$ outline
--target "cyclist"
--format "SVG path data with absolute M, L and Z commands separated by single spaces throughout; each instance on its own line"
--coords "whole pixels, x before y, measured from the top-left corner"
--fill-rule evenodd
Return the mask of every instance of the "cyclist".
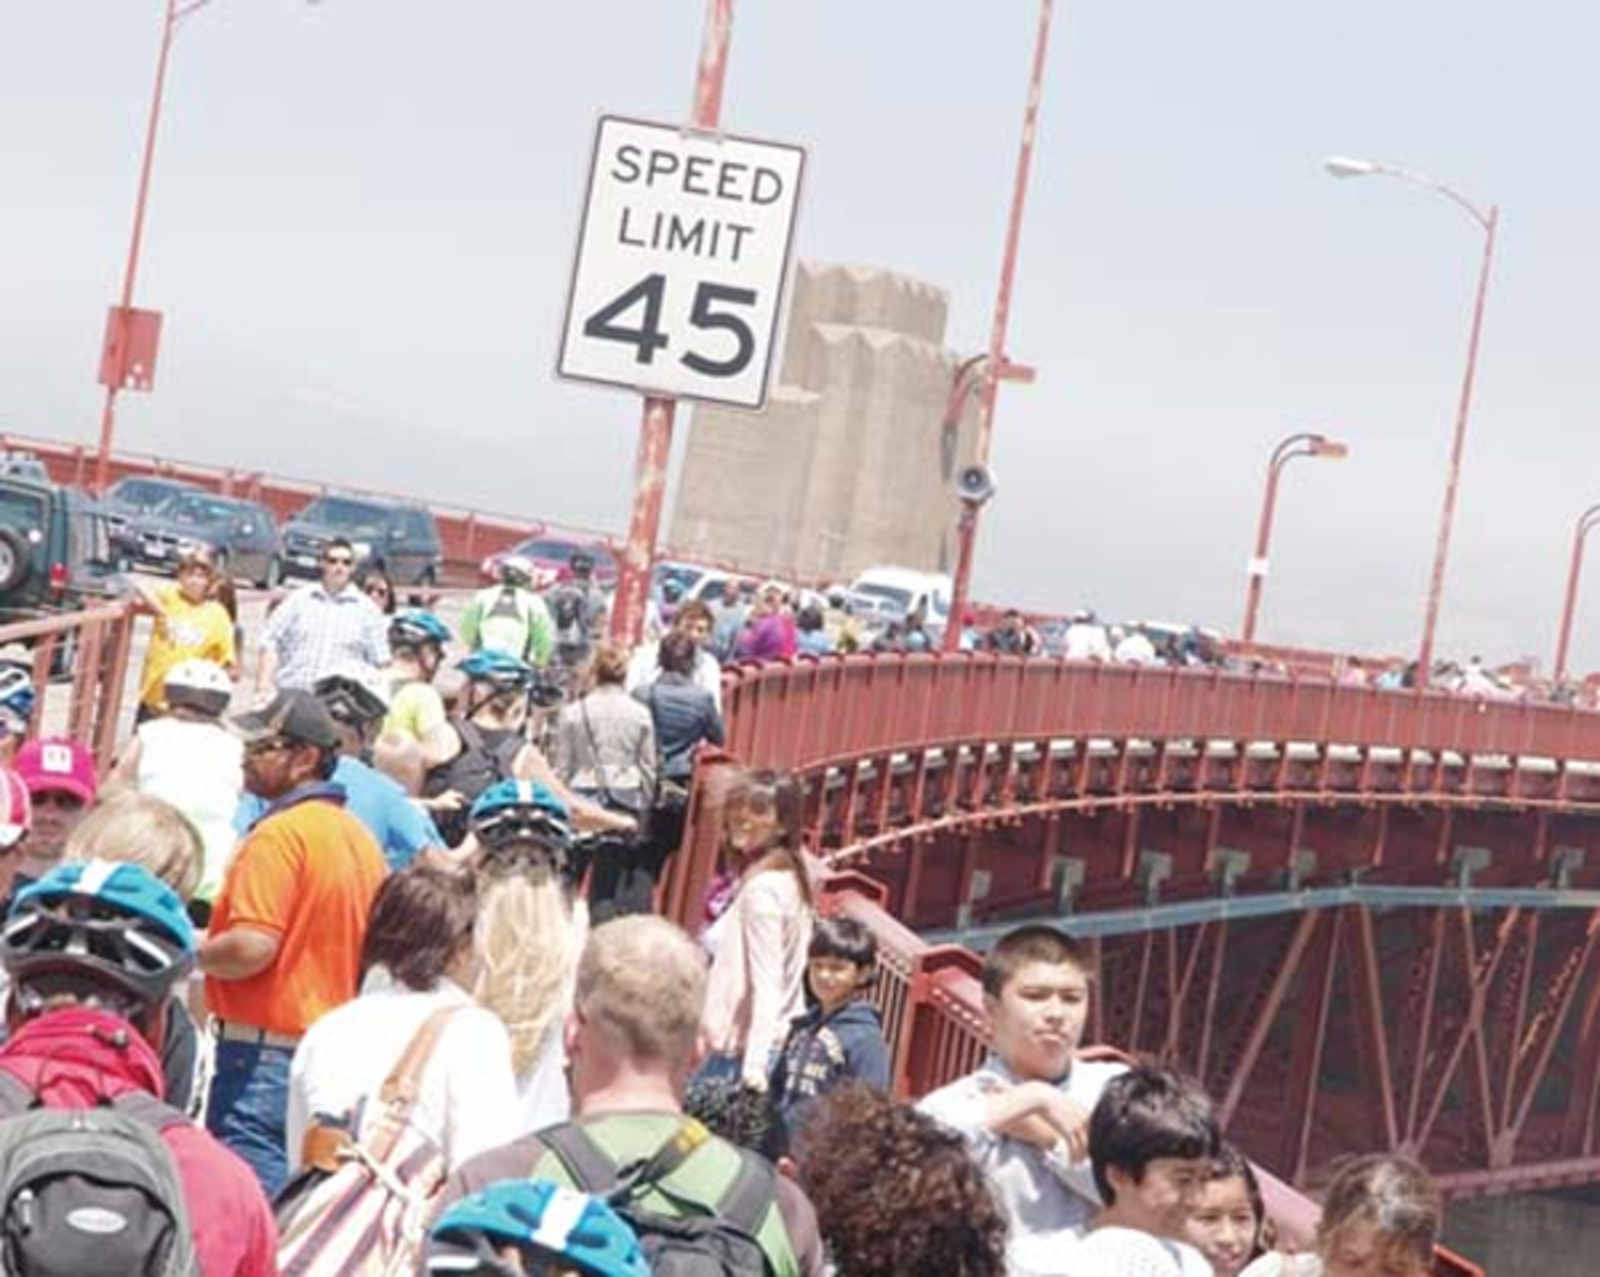
M 554 632 L 551 618 L 544 601 L 530 589 L 535 567 L 524 555 L 507 555 L 499 563 L 499 583 L 476 593 L 469 602 L 460 623 L 462 641 L 472 650 L 486 649 L 500 651 L 540 668 L 548 664 L 554 647 Z
M 450 629 L 433 613 L 412 608 L 396 614 L 388 624 L 388 640 L 393 660 L 384 672 L 391 689 L 387 716 L 383 720 L 382 733 L 411 737 L 421 748 L 424 766 L 433 767 L 451 757 L 457 745 L 450 731 L 445 706 L 432 682 L 443 660 L 445 646 L 451 639 Z
M 468 1277 L 649 1277 L 650 1270 L 634 1232 L 604 1200 L 548 1181 L 501 1180 L 450 1205 L 432 1227 L 427 1266 L 429 1274 L 464 1274 Z
M 581 669 L 588 661 L 592 644 L 603 628 L 607 607 L 606 596 L 593 577 L 595 563 L 593 555 L 587 550 L 580 549 L 573 552 L 569 560 L 570 578 L 551 592 L 549 607 L 555 626 L 556 660 L 569 672 Z
M 44 1108 L 90 1108 L 142 1093 L 139 1109 L 149 1113 L 174 1163 L 186 1207 L 200 1273 L 207 1277 L 276 1273 L 276 1230 L 268 1204 L 248 1167 L 200 1127 L 156 1102 L 164 1087 L 158 1054 L 173 996 L 194 965 L 195 936 L 181 899 L 140 865 L 102 861 L 62 864 L 21 892 L 10 913 L 0 951 L 13 984 L 6 1012 L 11 1035 L 0 1051 L 0 1070 L 22 1084 Z
M 635 822 L 573 797 L 557 778 L 544 754 L 527 740 L 525 733 L 529 695 L 538 680 L 537 672 L 523 661 L 488 649 L 469 654 L 456 667 L 467 679 L 460 713 L 446 725 L 451 733 L 451 748 L 444 762 L 431 769 L 424 782 L 423 795 L 434 799 L 454 795 L 454 811 L 435 807 L 438 823 L 450 846 L 459 848 L 467 833 L 467 809 L 494 781 L 510 779 L 538 780 L 566 803 L 575 820 L 589 828 L 632 829 Z

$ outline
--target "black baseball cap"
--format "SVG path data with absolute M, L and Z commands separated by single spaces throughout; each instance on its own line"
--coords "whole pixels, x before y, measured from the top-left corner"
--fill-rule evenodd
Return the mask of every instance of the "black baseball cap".
M 276 736 L 292 741 L 331 749 L 339 744 L 339 736 L 333 719 L 322 703 L 310 692 L 299 689 L 282 690 L 266 708 L 232 717 L 231 722 L 235 730 L 247 743 Z

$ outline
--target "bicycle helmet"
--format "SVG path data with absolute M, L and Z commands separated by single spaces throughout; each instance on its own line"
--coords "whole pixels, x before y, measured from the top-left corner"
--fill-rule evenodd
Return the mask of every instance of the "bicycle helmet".
M 590 1277 L 649 1277 L 650 1269 L 634 1231 L 605 1200 L 546 1180 L 515 1179 L 497 1182 L 452 1204 L 432 1228 L 427 1265 L 428 1273 L 514 1273 L 496 1254 L 508 1245 L 516 1249 L 525 1261 L 540 1261 Z
M 498 575 L 501 582 L 508 585 L 525 587 L 531 585 L 536 567 L 529 558 L 522 555 L 510 554 L 503 557 L 499 562 Z
M 571 840 L 571 831 L 567 806 L 545 786 L 536 782 L 521 780 L 501 780 L 487 787 L 473 803 L 469 815 L 470 826 L 481 842 L 491 846 L 521 835 L 530 835 L 563 847 Z
M 419 609 L 409 609 L 395 614 L 390 620 L 388 628 L 388 640 L 393 647 L 416 647 L 431 643 L 442 648 L 451 638 L 451 631 L 434 613 Z
M 533 667 L 513 656 L 493 649 L 481 649 L 463 658 L 456 666 L 470 682 L 489 684 L 495 692 L 524 690 L 531 686 L 537 677 Z
M 568 565 L 573 574 L 577 575 L 592 572 L 595 566 L 595 557 L 590 551 L 583 549 L 576 549 L 569 555 Z
M 359 728 L 388 714 L 390 698 L 388 685 L 376 669 L 359 663 L 346 663 L 314 684 L 313 693 L 337 722 Z
M 186 706 L 197 710 L 211 717 L 219 717 L 230 703 L 233 691 L 232 682 L 222 666 L 210 660 L 188 659 L 179 662 L 168 671 L 163 682 L 163 691 L 168 706 Z
M 17 987 L 55 977 L 85 977 L 120 990 L 145 1005 L 158 1005 L 193 968 L 196 948 L 193 929 L 181 898 L 141 865 L 100 860 L 58 865 L 17 894 L 0 940 L 0 956 Z
M 30 667 L 20 663 L 6 662 L 0 665 L 0 709 L 24 723 L 30 720 L 37 698 L 37 694 Z

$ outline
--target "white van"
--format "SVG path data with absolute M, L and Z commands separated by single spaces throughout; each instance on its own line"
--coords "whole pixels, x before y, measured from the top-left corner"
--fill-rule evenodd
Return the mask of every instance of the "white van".
M 850 589 L 851 611 L 876 621 L 903 620 L 919 609 L 924 613 L 926 628 L 931 631 L 943 629 L 948 619 L 953 583 L 949 575 L 892 566 L 870 567 L 859 574 Z

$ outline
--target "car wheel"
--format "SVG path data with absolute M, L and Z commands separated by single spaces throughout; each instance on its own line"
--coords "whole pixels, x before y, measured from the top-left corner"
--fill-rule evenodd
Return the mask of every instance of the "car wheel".
M 419 584 L 430 589 L 436 585 L 437 581 L 437 572 L 435 567 L 430 564 L 423 571 L 419 579 Z
M 216 575 L 225 580 L 230 579 L 230 558 L 227 550 L 219 548 L 212 554 L 212 562 Z
M 31 562 L 29 547 L 24 537 L 13 528 L 0 528 L 0 591 L 8 591 L 22 584 L 28 574 Z
M 258 588 L 269 590 L 276 588 L 282 579 L 282 568 L 280 560 L 275 556 L 270 556 L 266 562 L 263 578 L 256 583 Z

